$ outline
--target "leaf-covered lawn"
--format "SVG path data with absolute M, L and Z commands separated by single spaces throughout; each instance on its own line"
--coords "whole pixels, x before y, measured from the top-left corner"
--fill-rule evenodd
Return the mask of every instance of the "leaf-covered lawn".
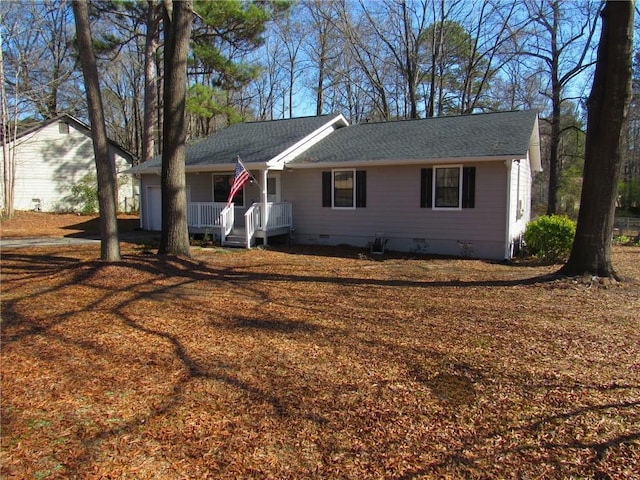
M 589 279 L 549 280 L 556 267 L 496 264 L 482 261 L 389 256 L 377 260 L 350 249 L 214 250 L 193 249 L 193 259 L 159 258 L 127 244 L 123 261 L 115 266 L 98 263 L 99 247 L 19 249 L 2 252 L 2 342 L 1 357 L 2 445 L 0 461 L 2 478 L 333 478 L 338 479 L 397 478 L 640 478 L 640 247 L 615 247 L 615 265 L 627 281 L 620 285 L 601 286 Z

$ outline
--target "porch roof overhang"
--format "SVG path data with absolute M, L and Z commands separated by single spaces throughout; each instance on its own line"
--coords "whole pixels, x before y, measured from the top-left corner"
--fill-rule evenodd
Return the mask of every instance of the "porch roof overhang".
M 230 163 L 211 165 L 204 165 L 206 166 L 198 165 L 193 166 L 185 165 L 185 173 L 209 173 L 224 172 L 226 173 L 235 171 L 236 162 Z M 258 170 L 264 170 L 268 168 L 267 162 L 256 162 L 250 163 L 242 162 L 249 171 Z

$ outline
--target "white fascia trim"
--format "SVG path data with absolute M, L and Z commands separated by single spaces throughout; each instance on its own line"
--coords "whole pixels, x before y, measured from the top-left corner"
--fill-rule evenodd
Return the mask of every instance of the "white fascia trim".
M 499 156 L 475 157 L 458 157 L 427 159 L 420 159 L 394 160 L 390 159 L 363 161 L 325 162 L 299 163 L 287 165 L 287 168 L 296 169 L 344 169 L 364 167 L 398 166 L 415 165 L 448 166 L 472 163 L 499 162 L 510 161 L 517 158 L 521 158 L 520 155 L 503 155 Z
M 302 153 L 310 148 L 317 143 L 331 134 L 336 128 L 336 124 L 342 124 L 343 128 L 349 125 L 343 114 L 339 114 L 331 120 L 302 139 L 278 155 L 267 162 L 267 168 L 270 170 L 283 170 L 286 163 L 292 160 Z
M 540 144 L 539 127 L 539 123 L 538 116 L 536 116 L 532 133 L 530 138 L 528 155 L 532 171 L 541 172 L 543 171 L 541 159 Z
M 198 173 L 221 172 L 234 172 L 236 165 L 235 161 L 234 163 L 210 165 L 205 165 L 185 166 L 185 173 Z M 137 171 L 135 175 L 144 175 L 153 174 L 160 175 L 161 167 L 159 166 Z M 245 164 L 248 170 L 262 170 L 267 168 L 266 162 Z
M 185 173 L 197 173 L 220 172 L 225 172 L 234 171 L 236 167 L 236 162 L 225 164 L 208 165 L 200 166 L 202 165 L 188 166 L 185 167 Z M 257 163 L 252 163 L 244 164 L 247 170 L 262 170 L 267 168 L 267 164 L 264 162 Z

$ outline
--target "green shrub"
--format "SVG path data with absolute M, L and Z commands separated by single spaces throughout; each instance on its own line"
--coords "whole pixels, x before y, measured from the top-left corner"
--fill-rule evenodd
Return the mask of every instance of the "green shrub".
M 540 217 L 528 224 L 524 234 L 525 243 L 529 252 L 533 255 L 555 262 L 566 260 L 570 254 L 576 230 L 576 222 L 565 216 L 554 215 Z
M 633 244 L 633 239 L 623 234 L 617 236 L 613 238 L 613 243 L 619 245 L 624 245 Z
M 80 213 L 85 214 L 92 214 L 97 212 L 99 207 L 98 202 L 98 191 L 97 180 L 95 175 L 88 174 L 77 183 L 71 187 L 71 192 L 70 199 L 79 209 Z

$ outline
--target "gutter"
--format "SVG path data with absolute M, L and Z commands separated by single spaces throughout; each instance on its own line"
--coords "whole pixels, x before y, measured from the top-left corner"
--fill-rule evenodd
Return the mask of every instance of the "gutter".
M 506 162 L 511 161 L 515 158 L 526 158 L 521 154 L 506 154 L 508 155 L 490 156 L 466 157 L 452 157 L 413 159 L 393 159 L 371 160 L 347 161 L 334 161 L 306 162 L 293 162 L 286 165 L 287 169 L 313 169 L 367 167 L 378 167 L 389 166 L 394 167 L 398 166 L 427 165 L 456 164 L 473 162 L 476 163 L 497 162 L 502 161 Z

